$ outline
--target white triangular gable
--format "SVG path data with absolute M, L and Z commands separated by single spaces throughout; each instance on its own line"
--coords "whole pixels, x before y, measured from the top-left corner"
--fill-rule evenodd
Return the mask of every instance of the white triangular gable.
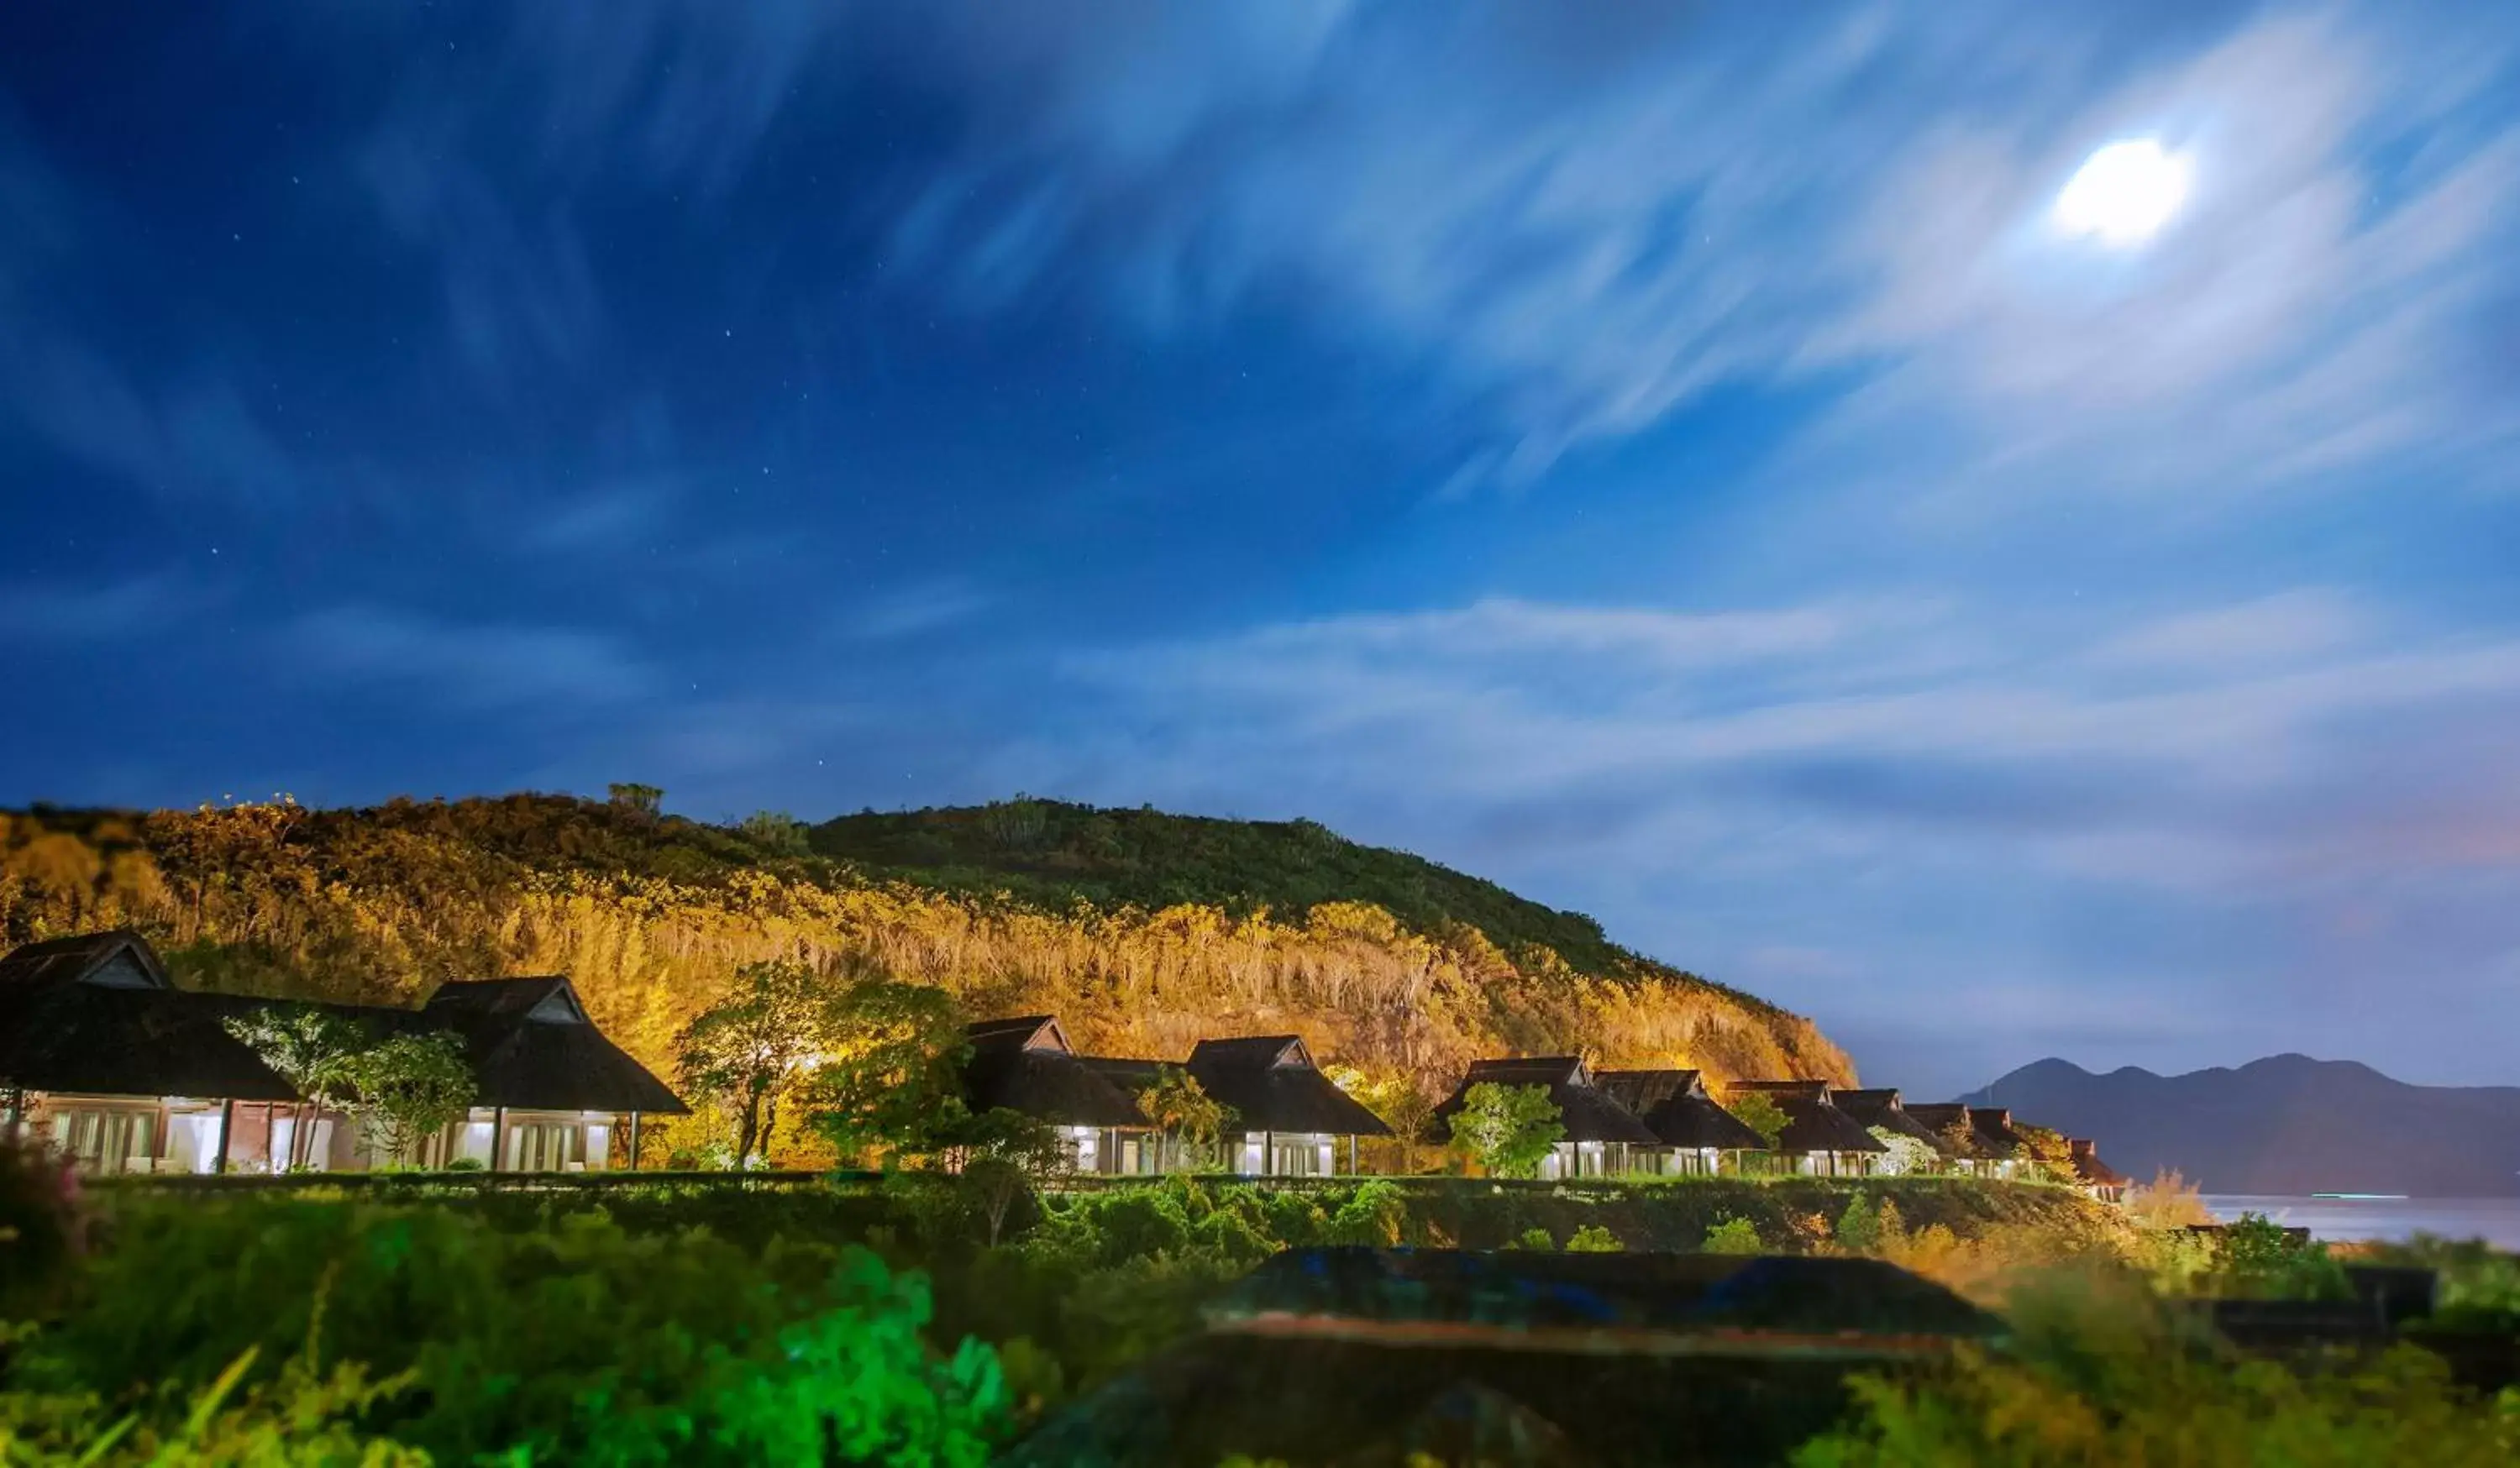
M 171 987 L 137 938 L 124 938 L 79 975 L 76 982 L 101 988 L 154 990 Z
M 589 1020 L 570 984 L 564 980 L 559 983 L 529 1010 L 526 1017 L 528 1022 L 554 1024 L 587 1024 Z

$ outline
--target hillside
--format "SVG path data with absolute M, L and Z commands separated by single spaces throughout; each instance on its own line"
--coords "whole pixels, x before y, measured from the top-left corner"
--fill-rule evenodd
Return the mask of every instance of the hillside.
M 2099 1076 L 2054 1057 L 2017 1069 L 1965 1100 L 2003 1106 L 2072 1134 L 2092 1136 L 2115 1166 L 2140 1179 L 2170 1167 L 2213 1192 L 2280 1194 L 2346 1191 L 2443 1197 L 2520 1196 L 2520 1088 L 2426 1088 L 2400 1082 L 2358 1063 L 2284 1054 L 2231 1068 L 2213 1068 L 2167 1078 L 2133 1066 Z
M 812 850 L 856 865 L 870 874 L 974 893 L 1008 892 L 1058 912 L 1081 901 L 1104 910 L 1125 906 L 1152 910 L 1184 904 L 1215 905 L 1238 916 L 1256 911 L 1300 914 L 1326 903 L 1365 903 L 1379 907 L 1413 931 L 1435 935 L 1466 924 L 1508 953 L 1533 945 L 1548 948 L 1579 972 L 1604 975 L 1656 965 L 1611 944 L 1594 918 L 1526 900 L 1497 885 L 1406 853 L 1350 842 L 1314 822 L 1245 822 L 1022 798 L 984 806 L 841 817 L 812 828 Z
M 568 796 L 518 795 L 312 812 L 286 803 L 150 813 L 49 810 L 0 815 L 0 940 L 127 924 L 150 934 L 187 984 L 382 1001 L 407 1001 L 448 977 L 565 971 L 609 1032 L 661 1071 L 675 1033 L 747 961 L 795 956 L 839 976 L 882 974 L 948 987 L 973 1014 L 1054 1011 L 1079 1044 L 1119 1053 L 1181 1054 L 1200 1035 L 1296 1030 L 1327 1059 L 1439 1092 L 1477 1054 L 1582 1049 L 1617 1065 L 1696 1063 L 1718 1075 L 1852 1075 L 1847 1059 L 1805 1019 L 1616 949 L 1596 925 L 1410 856 L 1359 847 L 1307 823 L 1264 825 L 1035 803 L 835 820 L 810 832 L 742 831 Z

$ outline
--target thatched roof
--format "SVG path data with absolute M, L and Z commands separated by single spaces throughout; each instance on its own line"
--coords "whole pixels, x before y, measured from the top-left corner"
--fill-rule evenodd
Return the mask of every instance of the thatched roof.
M 123 1095 L 174 1095 L 264 1100 L 294 1100 L 294 1091 L 225 1029 L 222 1020 L 252 1006 L 253 1001 L 175 990 L 153 950 L 135 934 L 117 931 L 57 939 L 23 946 L 0 961 L 0 1082 L 26 1090 Z
M 1897 1089 L 1841 1090 L 1832 1091 L 1830 1099 L 1837 1108 L 1869 1130 L 1880 1129 L 1922 1142 L 1944 1155 L 1958 1155 L 1950 1140 L 1910 1115 Z
M 1889 1150 L 1864 1125 L 1832 1104 L 1830 1088 L 1824 1082 L 1802 1080 L 1735 1082 L 1731 1090 L 1767 1094 L 1788 1118 L 1776 1149 L 1787 1153 L 1880 1153 Z
M 463 1040 L 479 1089 L 477 1104 L 510 1108 L 688 1114 L 689 1108 L 642 1065 L 608 1039 L 588 1018 L 567 978 L 558 976 L 461 981 L 441 986 L 420 1012 L 420 1029 L 452 1031 Z
M 1489 1058 L 1473 1062 L 1461 1085 L 1431 1113 L 1430 1130 L 1437 1136 L 1445 1135 L 1450 1119 L 1462 1110 L 1470 1088 L 1483 1084 L 1545 1089 L 1559 1110 L 1567 1141 L 1661 1146 L 1661 1139 L 1642 1121 L 1600 1086 L 1580 1056 Z
M 2097 1156 L 2094 1141 L 2085 1138 L 2069 1138 L 2068 1143 L 2075 1172 L 2084 1182 L 2100 1187 L 2127 1187 L 2132 1179 L 2108 1165 Z
M 2028 1159 L 2035 1155 L 2027 1141 L 2011 1129 L 2010 1111 L 2004 1108 L 1969 1107 L 1967 1113 L 1974 1136 L 1981 1155 L 1999 1159 Z
M 971 1050 L 964 1070 L 965 1101 L 975 1112 L 1003 1107 L 1058 1126 L 1143 1128 L 1150 1125 L 1132 1096 L 1134 1089 L 1126 1090 L 1073 1053 L 1062 1032 L 1051 1015 L 975 1022 L 966 1028 Z
M 1972 1159 L 1984 1157 L 1976 1133 L 1969 1120 L 1969 1107 L 1955 1103 L 1919 1103 L 1903 1106 L 1909 1119 L 1932 1133 L 1935 1146 L 1947 1157 Z
M 1391 1135 L 1388 1126 L 1315 1069 L 1309 1051 L 1298 1036 L 1284 1035 L 1199 1041 L 1185 1066 L 1210 1097 L 1234 1109 L 1234 1131 L 1368 1135 Z
M 1182 1068 L 1170 1062 L 1140 1058 L 1080 1055 L 1077 1059 L 1090 1070 L 1101 1076 L 1124 1093 L 1134 1097 L 1155 1084 L 1164 1068 Z
M 23 945 L 0 958 L 0 993 L 40 990 L 76 982 L 110 988 L 169 990 L 174 987 L 157 955 L 144 938 L 129 929 L 119 929 L 49 939 Z
M 277 1007 L 313 1007 L 354 1020 L 373 1034 L 453 1032 L 463 1040 L 484 1105 L 538 1109 L 682 1112 L 688 1109 L 639 1064 L 601 1035 L 563 978 L 484 980 L 445 985 L 420 1011 L 198 993 L 176 989 L 146 941 L 129 932 L 108 932 L 26 945 L 0 959 L 0 1081 L 30 1090 L 102 1094 L 290 1101 L 297 1092 L 226 1028 L 227 1021 Z
M 1762 1150 L 1766 1143 L 1758 1134 L 1715 1102 L 1705 1089 L 1700 1072 L 1692 1069 L 1660 1069 L 1596 1072 L 1596 1083 L 1642 1121 L 1664 1144 L 1687 1149 Z

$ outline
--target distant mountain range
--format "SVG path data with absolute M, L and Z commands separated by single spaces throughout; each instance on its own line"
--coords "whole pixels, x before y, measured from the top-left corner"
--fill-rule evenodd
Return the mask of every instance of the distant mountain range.
M 2363 1192 L 2439 1197 L 2520 1197 L 2520 1088 L 2435 1088 L 2404 1084 L 2359 1063 L 2282 1054 L 2242 1065 L 2167 1077 L 2130 1066 L 2099 1076 L 2056 1057 L 2035 1061 L 1963 1098 L 1971 1104 L 2008 1107 L 2022 1120 L 2095 1140 L 2102 1158 L 2141 1182 L 2167 1167 L 2213 1193 Z

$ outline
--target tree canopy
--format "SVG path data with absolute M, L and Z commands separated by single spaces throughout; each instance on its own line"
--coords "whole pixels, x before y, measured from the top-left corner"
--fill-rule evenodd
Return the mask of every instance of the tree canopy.
M 777 1108 L 788 1090 L 824 1053 L 830 1021 L 827 988 L 810 967 L 789 960 L 749 964 L 739 970 L 729 996 L 689 1022 L 676 1044 L 676 1072 L 686 1090 L 725 1107 L 736 1127 L 736 1164 L 749 1167 L 776 1122 Z
M 1540 1163 L 1565 1135 L 1562 1113 L 1546 1087 L 1513 1087 L 1486 1081 L 1468 1088 L 1460 1109 L 1449 1118 L 1452 1143 L 1493 1177 L 1518 1178 L 1535 1176 Z

